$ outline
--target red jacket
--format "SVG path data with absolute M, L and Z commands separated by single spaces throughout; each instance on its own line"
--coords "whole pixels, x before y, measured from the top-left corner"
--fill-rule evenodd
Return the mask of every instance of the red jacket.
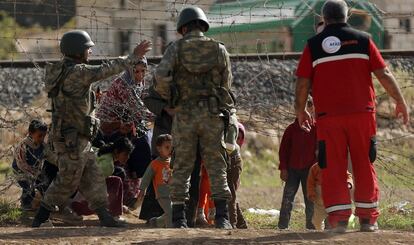
M 316 161 L 317 163 L 316 154 L 317 141 L 316 132 L 316 128 L 312 127 L 311 131 L 309 133 L 300 128 L 297 118 L 294 123 L 290 124 L 286 129 L 284 133 L 279 150 L 279 157 L 280 163 L 279 168 L 280 170 L 295 169 L 297 170 L 304 169 L 311 167 Z
M 328 24 L 322 32 L 309 39 L 300 60 L 297 71 L 297 76 L 310 79 L 312 82 L 312 93 L 317 117 L 348 114 L 350 113 L 371 112 L 375 112 L 375 93 L 372 81 L 371 73 L 376 70 L 385 68 L 386 65 L 379 51 L 372 40 L 367 34 L 352 28 L 348 25 L 344 23 Z

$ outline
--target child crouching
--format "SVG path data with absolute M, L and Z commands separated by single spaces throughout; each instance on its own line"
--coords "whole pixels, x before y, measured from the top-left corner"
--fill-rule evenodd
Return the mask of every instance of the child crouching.
M 170 196 L 169 185 L 170 177 L 171 179 L 170 161 L 172 150 L 172 136 L 168 134 L 164 134 L 159 136 L 156 140 L 156 146 L 159 153 L 159 157 L 152 161 L 146 170 L 139 188 L 141 190 L 137 199 L 141 200 L 144 198 L 146 190 L 152 180 L 157 200 L 164 212 L 162 216 L 153 218 L 149 220 L 149 224 L 153 227 L 164 228 L 168 228 L 172 227 L 172 208 Z
M 57 167 L 50 163 L 55 161 L 54 157 L 55 157 L 44 142 L 45 137 L 47 133 L 47 126 L 44 122 L 35 119 L 30 122 L 27 135 L 16 147 L 14 153 L 14 159 L 12 165 L 13 171 L 19 185 L 22 189 L 22 193 L 20 198 L 21 208 L 24 210 L 32 210 L 32 204 L 35 194 L 35 190 L 38 190 L 42 196 L 56 174 Z M 44 161 L 47 159 L 50 161 Z
M 108 197 L 109 211 L 114 218 L 118 221 L 125 221 L 121 216 L 123 213 L 123 178 L 125 178 L 125 174 L 121 173 L 125 171 L 120 167 L 115 165 L 125 165 L 129 158 L 129 156 L 134 147 L 129 139 L 124 137 L 116 140 L 115 142 L 104 145 L 98 151 L 96 163 L 99 166 L 106 181 Z M 72 202 L 72 209 L 79 215 L 90 215 L 96 213 L 89 208 L 89 204 L 79 191 Z

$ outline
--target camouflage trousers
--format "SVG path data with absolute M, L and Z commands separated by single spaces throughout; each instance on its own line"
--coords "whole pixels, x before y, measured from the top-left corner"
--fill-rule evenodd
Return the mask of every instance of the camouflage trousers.
M 107 206 L 107 190 L 104 177 L 101 170 L 96 163 L 94 154 L 91 149 L 91 143 L 85 138 L 79 138 L 78 143 L 77 151 L 69 153 L 70 152 L 65 151 L 65 147 L 59 146 L 59 143 L 53 143 L 58 153 L 58 165 L 59 171 L 56 177 L 48 188 L 42 201 L 42 205 L 52 211 L 56 205 L 60 207 L 67 204 L 69 198 L 71 197 L 78 189 L 88 202 L 91 210 Z
M 197 152 L 198 141 L 199 143 L 201 158 L 204 163 L 210 179 L 212 196 L 213 199 L 224 199 L 229 200 L 231 197 L 231 193 L 227 183 L 227 164 L 224 152 L 224 122 L 221 117 L 211 115 L 207 107 L 197 107 L 187 108 L 177 112 L 174 118 L 172 128 L 173 143 L 175 154 L 172 165 L 173 167 L 172 181 L 170 186 L 171 194 L 171 199 L 173 203 L 181 203 L 188 199 L 188 195 L 190 184 L 190 176 L 193 170 Z

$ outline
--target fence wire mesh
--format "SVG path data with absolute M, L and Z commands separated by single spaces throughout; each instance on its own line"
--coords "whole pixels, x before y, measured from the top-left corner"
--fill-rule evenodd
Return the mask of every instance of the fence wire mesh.
M 50 106 L 45 95 L 42 91 L 44 70 L 39 61 L 61 58 L 58 46 L 60 38 L 65 31 L 76 28 L 87 29 L 97 45 L 94 51 L 94 58 L 105 59 L 130 52 L 135 44 L 144 39 L 152 40 L 154 44 L 153 56 L 161 55 L 167 44 L 178 38 L 174 24 L 180 11 L 186 6 L 195 5 L 202 7 L 210 19 L 212 30 L 216 30 L 214 37 L 218 39 L 225 38 L 225 45 L 232 54 L 232 68 L 234 76 L 233 88 L 238 102 L 238 111 L 240 119 L 247 127 L 248 131 L 265 136 L 280 138 L 287 124 L 294 119 L 293 107 L 295 74 L 297 59 L 274 58 L 268 55 L 274 52 L 286 53 L 295 51 L 292 39 L 313 35 L 315 25 L 320 18 L 320 11 L 318 1 L 307 0 L 287 1 L 265 0 L 255 1 L 241 0 L 235 1 L 167 0 L 146 1 L 142 0 L 106 1 L 73 1 L 43 0 L 31 1 L 5 0 L 0 3 L 0 58 L 9 62 L 0 69 L 0 155 L 1 171 L 8 172 L 4 165 L 10 165 L 15 144 L 24 137 L 29 121 L 34 118 L 41 118 L 50 123 L 50 115 L 46 111 Z M 378 119 L 380 144 L 377 167 L 387 174 L 399 180 L 395 185 L 385 181 L 388 177 L 378 178 L 383 186 L 391 190 L 401 187 L 414 192 L 414 155 L 412 149 L 414 145 L 414 133 L 413 124 L 405 127 L 393 120 L 393 103 L 385 93 L 377 86 Z M 384 47 L 398 44 L 386 43 L 387 36 L 397 40 L 402 37 L 408 42 L 413 38 L 411 22 L 414 9 L 391 11 L 384 10 L 374 1 L 348 1 L 353 14 L 361 16 L 360 21 L 368 20 L 371 25 L 381 19 L 381 28 L 370 35 L 376 36 L 381 35 L 378 42 Z M 387 55 L 387 62 L 392 68 L 411 107 L 414 100 L 414 56 Z M 284 21 L 301 19 L 310 16 L 313 21 L 296 30 L 291 26 L 278 26 Z M 9 175 L 0 185 L 0 194 L 4 193 L 15 179 Z M 154 69 L 156 65 L 155 61 L 150 63 L 146 81 L 147 88 L 151 83 Z M 19 60 L 26 60 L 31 64 L 26 67 L 13 68 L 13 64 Z M 101 84 L 104 91 L 117 76 L 104 80 Z M 358 26 L 364 29 L 365 21 Z M 279 21 L 276 27 L 272 21 Z M 304 43 L 307 39 L 297 40 Z M 30 22 L 38 25 L 26 25 Z M 245 32 L 239 31 L 243 26 Z M 362 14 L 355 10 L 363 10 Z M 268 25 L 264 29 L 260 25 Z M 250 58 L 246 60 L 247 52 Z

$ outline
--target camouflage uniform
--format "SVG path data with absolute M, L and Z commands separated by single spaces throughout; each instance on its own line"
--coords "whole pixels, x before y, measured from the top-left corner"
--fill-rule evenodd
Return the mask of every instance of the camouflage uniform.
M 99 126 L 99 120 L 94 118 L 95 98 L 93 91 L 91 89 L 91 84 L 95 82 L 121 72 L 130 66 L 136 61 L 136 57 L 132 55 L 128 57 L 122 57 L 105 64 L 99 66 L 76 63 L 72 58 L 66 57 L 60 62 L 46 67 L 46 90 L 52 100 L 52 120 L 51 139 L 54 149 L 58 154 L 58 163 L 59 171 L 57 176 L 48 189 L 42 201 L 42 205 L 52 211 L 55 205 L 59 206 L 64 204 L 73 193 L 78 189 L 86 198 L 89 203 L 92 210 L 107 206 L 107 194 L 104 176 L 95 161 L 95 155 L 91 148 L 91 141 Z
M 156 81 L 155 89 L 165 100 L 171 100 L 176 107 L 176 112 L 173 122 L 172 131 L 175 154 L 173 173 L 171 187 L 171 198 L 174 203 L 182 203 L 188 198 L 189 178 L 194 166 L 198 141 L 200 145 L 201 155 L 205 163 L 206 168 L 211 181 L 212 198 L 226 200 L 232 197 L 227 183 L 226 174 L 227 166 L 224 147 L 224 121 L 222 117 L 221 109 L 225 107 L 231 107 L 235 105 L 229 94 L 232 78 L 229 56 L 223 45 L 209 38 L 205 37 L 201 31 L 196 30 L 187 34 L 181 39 L 171 44 L 166 51 L 156 71 Z

